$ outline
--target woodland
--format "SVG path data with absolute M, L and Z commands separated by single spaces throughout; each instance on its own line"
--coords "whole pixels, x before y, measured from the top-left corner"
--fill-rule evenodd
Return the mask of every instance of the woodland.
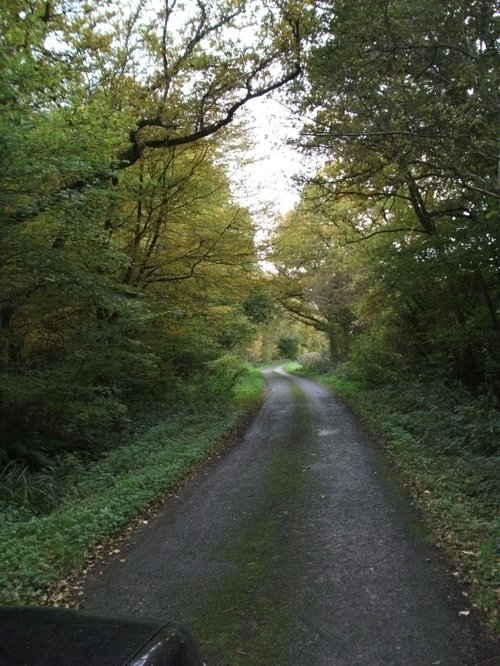
M 498 101 L 498 15 L 492 0 L 133 0 L 0 0 L 0 519 L 12 549 L 2 557 L 5 570 L 20 556 L 18 543 L 29 534 L 52 534 L 45 519 L 81 492 L 94 497 L 123 469 L 135 468 L 150 455 L 153 466 L 167 448 L 184 471 L 207 445 L 186 454 L 203 429 L 213 428 L 215 442 L 256 399 L 263 385 L 252 365 L 280 358 L 298 359 L 303 371 L 329 382 L 393 442 L 391 451 L 423 493 L 432 483 L 447 500 L 430 508 L 449 547 L 474 554 L 462 568 L 469 580 L 483 580 L 481 607 L 490 610 L 496 528 L 492 515 L 498 488 L 495 467 L 500 430 L 499 200 Z M 316 165 L 312 173 L 296 177 L 301 201 L 276 222 L 262 244 L 256 243 L 256 221 L 237 197 L 229 178 L 230 160 L 252 140 L 243 114 L 248 101 L 275 94 L 303 128 L 291 142 Z M 79 560 L 58 552 L 16 574 L 6 600 L 39 598 L 56 576 Z M 121 513 L 120 499 L 98 509 L 107 534 L 120 529 L 152 496 L 141 495 L 150 478 L 128 492 L 136 504 Z M 91 524 L 92 536 L 74 546 L 83 553 L 103 538 Z M 453 521 L 472 530 L 460 537 Z M 28 561 L 38 546 L 26 545 Z M 160 480 L 150 492 L 163 492 Z

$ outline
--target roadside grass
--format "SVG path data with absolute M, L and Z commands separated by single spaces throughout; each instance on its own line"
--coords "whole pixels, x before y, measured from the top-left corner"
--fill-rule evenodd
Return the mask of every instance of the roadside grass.
M 500 414 L 485 400 L 475 399 L 460 389 L 452 390 L 441 385 L 405 384 L 368 389 L 342 376 L 306 372 L 299 369 L 300 374 L 305 374 L 331 388 L 358 413 L 367 428 L 388 453 L 405 484 L 409 486 L 432 531 L 435 542 L 444 550 L 453 567 L 452 574 L 465 585 L 472 605 L 481 612 L 493 634 L 500 632 L 499 603 L 499 566 L 500 523 L 498 513 L 500 494 L 500 481 L 498 472 L 498 446 L 500 431 Z
M 248 366 L 245 370 L 242 380 L 235 385 L 234 396 L 234 402 L 236 407 L 242 410 L 250 410 L 259 400 L 263 394 L 266 383 L 261 371 L 259 369 Z
M 11 469 L 0 481 L 0 499 L 3 503 L 0 525 L 0 604 L 40 604 L 47 600 L 49 588 L 83 565 L 101 544 L 119 535 L 152 504 L 173 489 L 220 444 L 260 399 L 265 383 L 259 371 L 247 369 L 235 387 L 234 399 L 223 406 L 206 404 L 201 408 L 165 415 L 144 427 L 126 442 L 94 461 L 85 463 L 74 454 L 63 456 L 49 468 L 37 473 Z M 13 495 L 13 483 L 24 475 L 22 494 Z M 46 494 L 48 503 L 39 502 Z
M 294 360 L 291 360 L 284 363 L 283 368 L 286 372 L 294 373 L 300 370 L 301 366 L 299 362 Z

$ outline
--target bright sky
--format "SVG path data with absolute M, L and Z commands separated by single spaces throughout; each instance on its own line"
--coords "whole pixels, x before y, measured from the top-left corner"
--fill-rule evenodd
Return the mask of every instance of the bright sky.
M 304 169 L 303 159 L 297 150 L 286 144 L 288 139 L 297 135 L 298 130 L 289 112 L 277 99 L 267 97 L 254 99 L 247 105 L 246 116 L 251 126 L 253 146 L 244 154 L 244 158 L 252 160 L 252 163 L 238 166 L 234 171 L 231 178 L 236 196 L 240 203 L 251 210 L 257 222 L 266 227 L 272 221 L 274 216 L 287 212 L 297 203 L 299 196 L 293 181 L 293 176 Z

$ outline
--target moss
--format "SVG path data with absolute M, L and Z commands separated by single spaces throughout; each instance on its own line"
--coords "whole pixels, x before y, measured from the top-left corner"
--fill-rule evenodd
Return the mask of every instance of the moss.
M 306 497 L 307 483 L 303 470 L 307 455 L 303 447 L 310 429 L 309 416 L 304 403 L 306 399 L 300 390 L 293 386 L 292 393 L 298 405 L 287 436 L 277 443 L 272 467 L 258 506 L 239 531 L 235 541 L 227 545 L 223 555 L 233 563 L 235 570 L 211 590 L 192 623 L 193 628 L 199 638 L 203 655 L 210 666 L 236 666 L 240 664 L 260 666 L 267 663 L 279 663 L 294 615 L 301 572 L 296 563 L 301 560 L 294 555 L 300 545 L 297 532 L 290 525 L 301 512 Z

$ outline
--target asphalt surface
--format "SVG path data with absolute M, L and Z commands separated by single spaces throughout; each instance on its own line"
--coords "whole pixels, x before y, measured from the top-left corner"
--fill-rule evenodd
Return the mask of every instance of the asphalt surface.
M 107 564 L 92 571 L 84 584 L 84 609 L 109 613 L 134 614 L 184 623 L 195 633 L 208 666 L 250 665 L 255 666 L 418 666 L 498 663 L 483 651 L 473 616 L 459 613 L 469 609 L 469 602 L 453 584 L 437 554 L 425 544 L 418 516 L 374 445 L 367 439 L 354 416 L 327 390 L 310 381 L 267 370 L 268 390 L 262 407 L 241 439 L 219 459 L 209 464 L 162 509 L 158 516 L 139 529 Z

